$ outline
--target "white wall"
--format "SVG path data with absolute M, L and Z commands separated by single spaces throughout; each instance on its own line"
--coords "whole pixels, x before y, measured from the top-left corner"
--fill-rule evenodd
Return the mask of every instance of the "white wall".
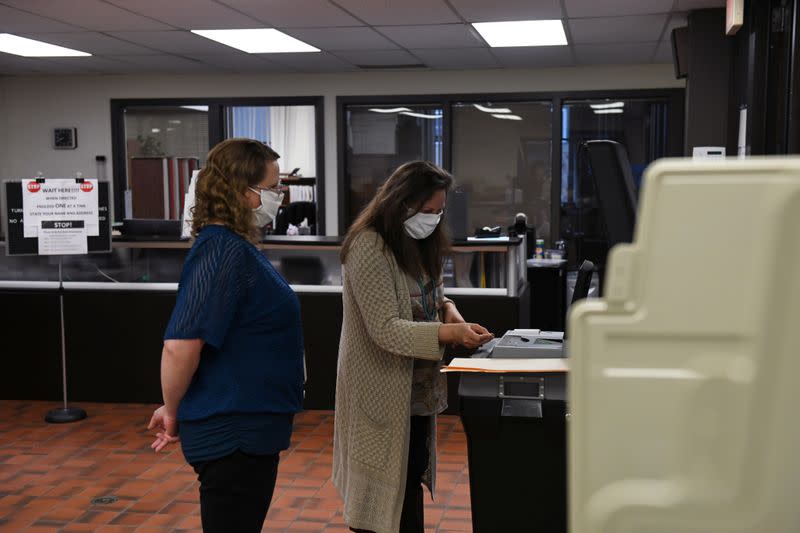
M 336 96 L 348 95 L 525 92 L 573 90 L 632 89 L 683 87 L 683 81 L 675 79 L 672 65 L 653 65 L 474 71 L 366 72 L 330 74 L 256 75 L 219 75 L 44 76 L 0 77 L 0 179 L 20 178 L 41 171 L 46 176 L 61 176 L 80 171 L 87 175 L 95 175 L 95 155 L 107 155 L 109 176 L 111 172 L 110 100 L 116 98 L 276 96 L 325 96 L 325 204 L 327 233 L 336 235 L 338 219 L 337 204 Z M 52 150 L 50 139 L 51 129 L 58 126 L 78 128 L 78 148 L 74 150 Z

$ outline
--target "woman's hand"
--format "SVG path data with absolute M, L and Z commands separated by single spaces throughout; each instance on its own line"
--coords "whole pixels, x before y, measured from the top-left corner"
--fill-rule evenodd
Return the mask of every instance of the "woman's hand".
M 175 414 L 167 411 L 166 406 L 161 406 L 154 411 L 148 429 L 155 429 L 159 430 L 156 435 L 156 440 L 150 445 L 155 452 L 159 452 L 169 444 L 178 442 L 178 424 Z
M 447 324 L 465 323 L 464 319 L 452 301 L 445 301 L 443 308 L 443 322 Z
M 442 324 L 439 328 L 439 341 L 444 344 L 456 344 L 461 345 L 469 349 L 476 349 L 493 338 L 492 334 L 481 325 L 470 323 L 454 323 L 452 324 Z

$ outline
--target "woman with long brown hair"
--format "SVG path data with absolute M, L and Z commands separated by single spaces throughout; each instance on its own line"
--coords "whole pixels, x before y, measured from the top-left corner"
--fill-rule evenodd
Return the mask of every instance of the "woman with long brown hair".
M 274 491 L 280 452 L 289 446 L 294 414 L 302 410 L 303 346 L 299 301 L 287 283 L 254 245 L 261 237 L 261 228 L 273 220 L 283 197 L 278 188 L 278 154 L 259 141 L 233 138 L 216 145 L 208 155 L 207 163 L 198 176 L 192 224 L 195 240 L 185 260 L 174 310 L 166 330 L 161 365 L 161 379 L 164 404 L 154 412 L 149 428 L 159 430 L 152 446 L 156 453 L 180 438 L 184 455 L 199 476 L 202 526 L 205 532 L 260 532 Z
M 443 296 L 442 267 L 450 242 L 442 220 L 448 191 L 454 181 L 446 171 L 428 162 L 416 161 L 399 166 L 383 185 L 352 226 L 342 246 L 344 318 L 340 343 L 336 394 L 333 481 L 345 501 L 344 519 L 352 531 L 383 533 L 424 533 L 422 483 L 434 493 L 436 462 L 436 416 L 446 408 L 446 381 L 440 370 L 444 346 L 455 343 L 474 349 L 493 338 L 481 325 L 465 323 L 453 302 Z

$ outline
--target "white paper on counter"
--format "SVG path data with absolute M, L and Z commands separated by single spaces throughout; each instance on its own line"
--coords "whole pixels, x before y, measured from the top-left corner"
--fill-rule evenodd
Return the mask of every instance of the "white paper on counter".
M 442 368 L 441 372 L 466 372 L 489 373 L 499 373 L 518 372 L 522 373 L 541 372 L 568 372 L 567 359 L 558 358 L 515 359 L 509 358 L 456 358 L 446 367 Z

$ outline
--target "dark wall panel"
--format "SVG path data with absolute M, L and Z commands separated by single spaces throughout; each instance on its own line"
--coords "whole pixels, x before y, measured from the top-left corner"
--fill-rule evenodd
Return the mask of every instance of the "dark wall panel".
M 725 9 L 709 9 L 690 12 L 689 18 L 689 58 L 686 100 L 686 124 L 685 147 L 686 155 L 691 156 L 693 147 L 700 146 L 726 146 L 728 138 L 729 106 L 729 92 L 732 46 L 732 42 L 725 34 Z
M 62 395 L 60 324 L 58 295 L 56 291 L 0 291 L 0 308 L 2 312 L 0 323 L 0 338 L 2 338 L 2 355 L 3 367 L 0 373 L 0 399 L 9 400 L 60 400 Z

